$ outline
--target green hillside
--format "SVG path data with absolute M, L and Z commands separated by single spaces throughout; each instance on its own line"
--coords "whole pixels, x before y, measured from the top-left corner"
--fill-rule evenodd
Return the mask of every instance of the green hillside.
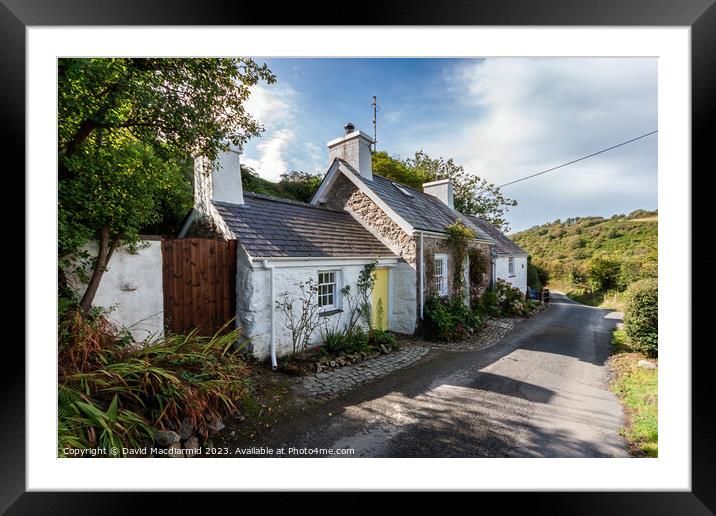
M 583 292 L 620 292 L 637 280 L 648 277 L 657 277 L 657 265 L 658 211 L 637 210 L 627 215 L 616 215 L 607 219 L 600 217 L 581 217 L 559 220 L 516 233 L 510 237 L 531 254 L 533 263 L 542 270 L 551 285 L 567 285 Z

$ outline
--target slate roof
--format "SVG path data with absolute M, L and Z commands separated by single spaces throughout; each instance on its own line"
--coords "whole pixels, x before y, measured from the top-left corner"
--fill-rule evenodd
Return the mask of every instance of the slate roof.
M 437 198 L 418 190 L 375 174 L 372 181 L 365 180 L 352 166 L 340 159 L 342 164 L 349 170 L 392 209 L 414 228 L 422 230 L 444 233 L 445 227 L 458 220 L 475 231 L 478 238 L 492 240 L 491 236 L 467 217 L 456 210 L 450 208 Z M 408 197 L 394 185 L 397 184 L 412 195 Z
M 397 257 L 392 252 L 353 218 L 349 213 L 318 207 L 303 203 L 248 192 L 244 192 L 244 205 L 219 202 L 213 203 L 221 216 L 236 236 L 251 257 Z
M 529 254 L 509 238 L 497 228 L 477 216 L 469 215 L 470 220 L 475 224 L 479 226 L 495 240 L 495 244 L 493 244 L 493 250 L 498 254 L 506 254 L 510 255 L 525 254 Z

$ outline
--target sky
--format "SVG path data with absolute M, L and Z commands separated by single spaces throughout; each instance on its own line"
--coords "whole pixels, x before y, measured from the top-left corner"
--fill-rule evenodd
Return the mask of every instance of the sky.
M 241 159 L 266 179 L 277 180 L 283 171 L 296 170 L 324 174 L 328 165 L 327 142 L 343 134 L 346 121 L 372 136 L 372 97 L 376 94 L 379 104 L 377 149 L 405 159 L 421 149 L 432 157 L 452 158 L 470 172 L 498 185 L 565 163 L 657 129 L 657 60 L 653 58 L 604 58 L 364 59 L 290 58 L 273 59 L 253 58 L 267 65 L 278 78 L 274 85 L 261 84 L 253 87 L 246 108 L 266 129 L 246 145 Z M 513 232 L 555 220 L 579 216 L 607 216 L 657 207 L 657 133 L 595 157 L 504 188 L 503 193 L 519 202 L 506 216 Z

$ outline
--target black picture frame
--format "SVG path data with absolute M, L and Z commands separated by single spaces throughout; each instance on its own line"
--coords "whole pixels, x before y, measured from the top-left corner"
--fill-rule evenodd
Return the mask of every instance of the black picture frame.
M 342 25 L 348 22 L 358 25 L 436 25 L 691 26 L 692 120 L 692 177 L 696 166 L 705 168 L 716 111 L 716 8 L 713 0 L 534 0 L 477 2 L 468 0 L 454 0 L 447 5 L 417 0 L 396 2 L 358 9 L 329 20 L 321 16 L 327 13 L 336 14 L 335 3 L 285 4 L 262 2 L 203 0 L 114 0 L 0 0 L 0 61 L 4 79 L 0 81 L 3 147 L 17 159 L 16 170 L 24 170 L 25 126 L 25 31 L 28 26 L 154 25 Z M 480 495 L 498 503 L 523 504 L 533 513 L 568 514 L 710 514 L 716 511 L 716 426 L 712 364 L 708 359 L 708 346 L 713 339 L 706 338 L 701 346 L 692 346 L 692 488 L 691 492 L 493 493 Z M 0 398 L 2 402 L 0 477 L 0 509 L 10 514 L 125 514 L 143 507 L 160 494 L 25 492 L 25 352 L 20 346 L 5 345 L 5 363 L 14 365 L 3 370 Z M 198 500 L 195 493 L 174 493 L 171 497 L 162 496 L 163 513 L 180 507 L 183 514 Z M 265 495 L 236 494 L 242 497 L 243 511 L 251 504 L 272 503 Z M 211 502 L 200 501 L 206 510 L 227 500 L 230 494 L 204 493 L 213 497 Z M 352 507 L 351 495 L 342 502 L 343 507 Z M 698 314 L 698 304 L 693 301 L 694 313 Z M 414 496 L 413 502 L 422 503 L 420 496 Z M 712 267 L 716 262 L 711 258 L 708 262 Z

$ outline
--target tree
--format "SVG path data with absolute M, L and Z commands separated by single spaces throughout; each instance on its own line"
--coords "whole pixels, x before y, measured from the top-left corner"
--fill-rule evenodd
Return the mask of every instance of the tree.
M 263 129 L 244 109 L 243 104 L 249 95 L 249 87 L 261 81 L 274 82 L 275 78 L 265 65 L 260 66 L 250 59 L 121 59 L 59 59 L 58 64 L 58 185 L 59 228 L 58 251 L 61 261 L 90 239 L 97 238 L 99 247 L 88 286 L 79 306 L 88 311 L 114 249 L 121 245 L 136 245 L 141 228 L 160 220 L 161 209 L 187 188 L 181 166 L 193 156 L 201 155 L 212 161 L 230 144 L 240 145 Z
M 617 287 L 621 266 L 620 262 L 616 260 L 601 256 L 594 256 L 589 261 L 587 265 L 586 276 L 590 287 L 593 291 L 606 292 Z
M 421 150 L 415 153 L 414 157 L 403 160 L 399 158 L 390 156 L 385 152 L 378 152 L 373 155 L 373 170 L 376 174 L 422 191 L 423 183 L 441 179 L 450 179 L 454 186 L 454 208 L 462 213 L 478 216 L 507 233 L 510 229 L 505 217 L 509 208 L 517 205 L 516 201 L 504 196 L 499 188 L 486 180 L 466 171 L 463 166 L 455 163 L 453 159 L 432 158 Z
M 299 171 L 284 172 L 280 177 L 279 186 L 288 197 L 303 202 L 309 202 L 318 188 L 321 182 L 321 177 L 315 174 Z

